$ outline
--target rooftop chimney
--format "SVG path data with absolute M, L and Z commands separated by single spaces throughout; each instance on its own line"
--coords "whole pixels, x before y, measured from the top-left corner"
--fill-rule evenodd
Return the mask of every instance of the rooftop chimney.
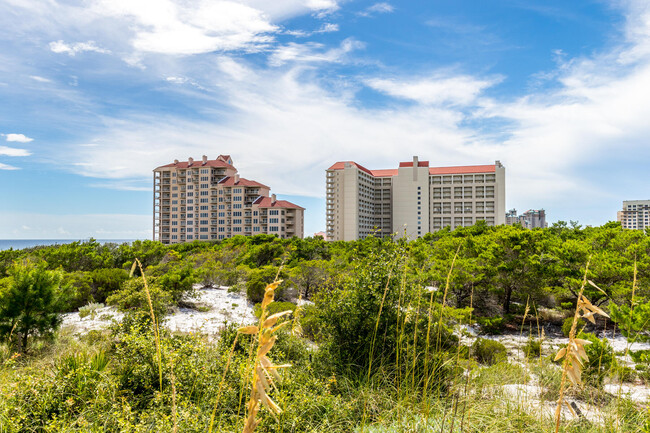
M 207 163 L 208 157 L 205 155 L 202 156 L 202 162 L 204 166 Z
M 235 184 L 239 182 L 240 181 L 240 177 L 238 173 L 237 172 L 234 176 L 234 180 Z
M 190 157 L 188 159 L 188 166 L 191 166 L 192 165 L 194 160 L 192 159 L 194 158 Z
M 277 195 L 273 194 L 271 196 L 271 202 L 273 205 L 276 201 L 276 196 Z
M 418 169 L 419 163 L 418 158 L 417 156 L 413 156 L 413 181 L 417 181 L 418 179 Z
M 176 166 L 179 162 L 179 160 L 177 159 L 176 160 L 175 158 L 174 163 Z

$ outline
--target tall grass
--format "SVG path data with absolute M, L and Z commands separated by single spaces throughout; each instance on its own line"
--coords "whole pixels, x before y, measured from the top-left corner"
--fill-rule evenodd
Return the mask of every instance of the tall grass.
M 276 333 L 283 327 L 289 324 L 288 320 L 276 325 L 277 321 L 284 316 L 292 313 L 291 309 L 268 316 L 268 307 L 274 300 L 275 291 L 282 281 L 277 281 L 266 286 L 262 307 L 262 313 L 258 325 L 247 326 L 239 329 L 239 333 L 257 336 L 257 348 L 255 356 L 251 381 L 251 392 L 247 407 L 248 414 L 242 433 L 253 433 L 259 422 L 256 418 L 260 402 L 275 416 L 282 412 L 279 406 L 272 400 L 268 394 L 275 385 L 275 381 L 280 379 L 277 369 L 289 367 L 289 365 L 274 365 L 267 356 L 277 340 Z

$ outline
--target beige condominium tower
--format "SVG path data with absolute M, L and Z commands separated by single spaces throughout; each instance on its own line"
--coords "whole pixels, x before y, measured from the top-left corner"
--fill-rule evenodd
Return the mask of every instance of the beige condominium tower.
M 275 194 L 269 196 L 270 188 L 258 182 L 240 177 L 229 155 L 220 155 L 216 160 L 210 160 L 204 155 L 200 161 L 195 161 L 191 158 L 184 162 L 177 161 L 154 169 L 154 198 L 153 239 L 158 240 L 165 244 L 181 243 L 196 240 L 219 240 L 239 235 L 271 234 L 282 238 L 303 237 L 304 217 L 304 208 L 284 200 L 277 200 Z
M 628 201 L 623 201 L 623 209 L 617 212 L 617 219 L 621 224 L 624 229 L 631 229 L 644 230 L 650 226 L 650 200 L 630 200 Z
M 328 240 L 356 240 L 372 235 L 379 237 L 390 236 L 416 238 L 448 226 L 454 228 L 473 225 L 481 219 L 491 226 L 505 223 L 505 167 L 498 161 L 490 165 L 443 167 L 430 167 L 428 161 L 421 161 L 414 156 L 412 161 L 400 163 L 398 169 L 370 170 L 352 161 L 337 162 L 326 170 L 327 227 L 326 232 Z

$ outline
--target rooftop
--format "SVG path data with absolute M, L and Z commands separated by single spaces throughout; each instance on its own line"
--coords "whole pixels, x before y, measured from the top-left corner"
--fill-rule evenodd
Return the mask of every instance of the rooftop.
M 459 174 L 480 173 L 493 173 L 496 171 L 496 167 L 495 163 L 490 165 L 453 166 L 449 167 L 429 167 L 429 174 L 431 175 Z M 345 164 L 348 163 L 355 166 L 359 169 L 375 177 L 385 177 L 396 176 L 398 173 L 398 169 L 390 169 L 370 170 L 353 161 L 340 161 L 332 165 L 328 170 L 341 170 L 345 168 Z M 409 162 L 400 162 L 399 167 L 413 167 L 413 161 Z M 418 167 L 428 167 L 429 165 L 429 161 L 418 161 Z
M 277 200 L 273 201 L 272 197 L 266 197 L 260 196 L 252 203 L 262 208 L 285 208 L 300 209 L 304 210 L 304 208 L 285 200 Z

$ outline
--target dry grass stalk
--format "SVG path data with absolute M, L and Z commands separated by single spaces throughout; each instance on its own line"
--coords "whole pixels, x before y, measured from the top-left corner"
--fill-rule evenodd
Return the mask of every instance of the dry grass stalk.
M 561 349 L 558 352 L 554 360 L 557 361 L 564 358 L 563 367 L 563 373 L 561 381 L 559 398 L 557 404 L 555 416 L 556 418 L 556 426 L 555 433 L 559 432 L 562 405 L 564 403 L 564 394 L 567 377 L 574 385 L 580 385 L 583 365 L 588 359 L 584 346 L 592 343 L 587 340 L 576 338 L 576 331 L 579 318 L 584 318 L 595 324 L 594 314 L 598 314 L 606 317 L 610 317 L 601 309 L 591 304 L 589 300 L 583 295 L 585 287 L 587 283 L 603 291 L 591 281 L 587 280 L 587 276 L 589 265 L 588 261 L 586 268 L 582 284 L 578 296 L 578 300 L 571 329 L 569 335 L 569 341 L 566 347 Z M 575 413 L 571 407 L 567 404 L 571 412 Z
M 178 424 L 176 396 L 175 376 L 174 369 L 174 363 L 173 359 L 170 366 L 171 368 L 171 377 L 172 403 L 173 429 L 173 433 L 178 433 Z
M 285 311 L 268 316 L 268 306 L 274 301 L 274 291 L 282 281 L 275 281 L 274 283 L 267 285 L 262 305 L 262 312 L 258 326 L 254 325 L 240 328 L 238 333 L 253 335 L 257 334 L 257 352 L 255 357 L 251 382 L 252 387 L 249 401 L 247 406 L 248 416 L 242 433 L 253 433 L 259 422 L 256 418 L 260 402 L 271 412 L 274 417 L 281 412 L 280 407 L 267 395 L 275 385 L 275 380 L 281 380 L 277 369 L 289 367 L 291 365 L 274 365 L 266 356 L 277 340 L 276 332 L 290 322 L 286 321 L 276 326 L 277 320 L 286 315 L 291 314 L 290 310 Z
M 302 304 L 302 293 L 300 293 L 298 300 L 298 304 L 294 312 L 294 318 L 292 322 L 291 331 L 292 336 L 302 337 L 303 333 L 303 330 L 300 324 L 299 319 L 303 309 Z
M 143 281 L 144 285 L 151 317 L 154 328 L 154 334 L 155 338 L 158 362 L 159 372 L 159 380 L 160 390 L 162 393 L 162 360 L 160 342 L 159 329 L 159 325 L 156 319 L 153 307 L 151 296 L 143 268 L 141 262 L 136 258 L 133 264 L 131 269 L 130 276 L 132 277 L 136 268 L 136 264 L 139 267 Z
M 209 428 L 209 433 L 212 433 L 216 412 L 224 384 L 225 384 L 226 375 L 228 371 L 237 342 L 239 337 L 239 333 L 237 333 L 234 340 L 230 350 L 226 365 L 219 385 L 217 396 L 213 410 L 211 416 Z

